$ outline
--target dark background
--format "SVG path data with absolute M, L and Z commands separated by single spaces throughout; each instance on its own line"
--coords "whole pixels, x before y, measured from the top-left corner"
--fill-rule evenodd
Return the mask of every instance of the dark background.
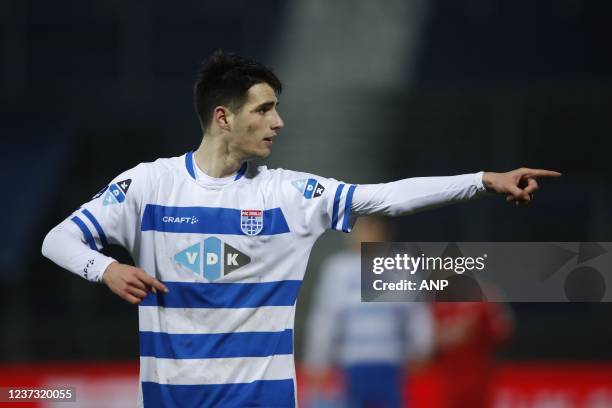
M 383 17 L 356 28 L 352 21 L 364 17 L 363 2 L 339 2 L 328 10 L 325 2 L 181 2 L 175 7 L 166 2 L 48 2 L 11 0 L 1 4 L 1 145 L 3 198 L 0 202 L 4 232 L 0 241 L 0 361 L 135 359 L 138 354 L 137 311 L 101 285 L 91 284 L 61 269 L 39 254 L 44 235 L 120 172 L 144 161 L 179 155 L 198 146 L 202 136 L 192 106 L 192 87 L 199 63 L 217 47 L 250 56 L 276 68 L 285 86 L 281 108 L 287 124 L 267 165 L 287 167 L 357 183 L 388 181 L 413 176 L 457 174 L 481 170 L 502 171 L 525 165 L 562 171 L 562 179 L 544 181 L 533 205 L 515 208 L 496 197 L 394 220 L 397 241 L 612 241 L 610 142 L 612 96 L 611 3 L 603 1 L 554 0 L 532 1 L 472 0 L 409 2 L 420 17 L 394 20 L 398 27 L 414 27 L 403 50 L 401 34 L 393 33 L 394 49 L 345 36 L 335 44 L 333 32 L 380 33 L 392 26 Z M 513 304 L 518 332 L 504 356 L 511 359 L 572 359 L 609 360 L 612 356 L 612 307 L 608 304 Z M 337 235 L 315 247 L 300 300 L 297 327 L 299 352 L 302 322 L 321 258 L 341 246 Z M 381 49 L 393 56 L 409 56 L 411 61 L 385 75 L 390 59 L 376 57 Z M 130 258 L 124 250 L 110 247 L 108 253 L 126 262 Z M 398 2 L 379 3 L 392 11 Z M 334 115 L 315 115 L 323 107 Z M 308 118 L 307 127 L 296 118 Z

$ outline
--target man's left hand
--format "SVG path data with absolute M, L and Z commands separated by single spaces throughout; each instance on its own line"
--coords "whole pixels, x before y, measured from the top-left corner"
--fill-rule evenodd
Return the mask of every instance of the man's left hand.
M 506 201 L 527 204 L 533 199 L 534 192 L 538 190 L 537 178 L 546 177 L 560 177 L 561 173 L 555 171 L 540 169 L 521 168 L 504 173 L 484 172 L 482 181 L 488 191 L 502 194 L 506 194 Z

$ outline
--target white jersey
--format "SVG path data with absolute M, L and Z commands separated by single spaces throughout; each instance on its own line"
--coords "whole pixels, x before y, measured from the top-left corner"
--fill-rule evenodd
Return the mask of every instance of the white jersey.
M 296 404 L 293 334 L 295 304 L 312 245 L 327 228 L 350 232 L 355 213 L 406 213 L 442 203 L 465 200 L 483 190 L 480 173 L 460 176 L 403 180 L 399 182 L 359 187 L 305 173 L 243 165 L 230 183 L 198 176 L 192 153 L 183 156 L 141 164 L 117 177 L 103 190 L 48 234 L 43 245 L 43 254 L 65 268 L 96 282 L 113 260 L 96 251 L 108 244 L 121 244 L 131 253 L 136 264 L 169 287 L 169 293 L 150 293 L 139 305 L 141 405 L 170 407 L 241 406 L 290 407 Z

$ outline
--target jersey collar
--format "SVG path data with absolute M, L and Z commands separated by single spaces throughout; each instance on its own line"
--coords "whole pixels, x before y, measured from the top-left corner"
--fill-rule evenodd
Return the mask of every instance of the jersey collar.
M 185 158 L 185 164 L 187 171 L 192 178 L 197 181 L 195 170 L 195 165 L 193 157 L 193 151 L 191 151 L 186 153 Z M 234 181 L 236 181 L 243 177 L 247 169 L 247 162 L 245 161 L 242 165 L 239 170 L 236 174 Z

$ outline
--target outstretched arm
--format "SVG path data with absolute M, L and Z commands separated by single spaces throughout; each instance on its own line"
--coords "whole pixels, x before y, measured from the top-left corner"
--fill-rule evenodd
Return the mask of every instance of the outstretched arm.
M 548 170 L 521 168 L 505 173 L 482 172 L 470 174 L 442 177 L 425 177 L 411 178 L 383 184 L 358 185 L 355 190 L 351 208 L 357 215 L 378 214 L 393 216 L 413 214 L 417 212 L 471 199 L 486 191 L 494 193 L 505 194 L 507 201 L 514 201 L 518 203 L 527 203 L 531 201 L 534 192 L 538 189 L 537 178 L 544 177 L 559 177 L 560 173 Z

